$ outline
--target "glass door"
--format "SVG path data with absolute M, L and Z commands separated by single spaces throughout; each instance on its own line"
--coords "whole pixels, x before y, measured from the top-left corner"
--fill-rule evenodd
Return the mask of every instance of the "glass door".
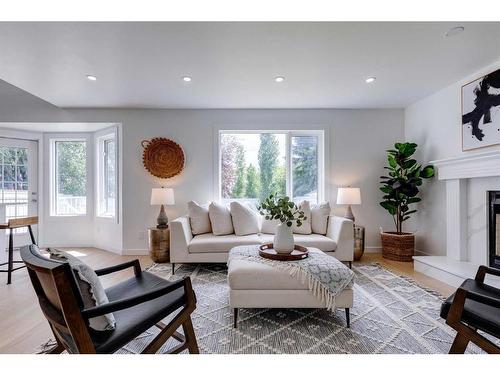
M 5 138 L 0 138 L 0 222 L 6 222 L 10 219 L 15 218 L 31 216 L 37 216 L 38 212 L 37 181 L 37 142 L 33 141 Z M 26 227 L 15 230 L 16 238 L 16 246 L 29 242 L 29 238 Z M 38 226 L 33 226 L 35 237 L 37 236 L 36 230 Z

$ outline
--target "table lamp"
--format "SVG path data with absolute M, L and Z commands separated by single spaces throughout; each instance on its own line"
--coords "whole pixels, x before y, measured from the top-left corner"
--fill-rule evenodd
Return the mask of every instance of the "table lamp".
M 153 188 L 151 195 L 151 205 L 161 205 L 160 212 L 157 219 L 157 229 L 163 229 L 168 228 L 168 219 L 165 210 L 164 205 L 175 205 L 174 192 L 172 188 L 167 188 L 161 187 L 163 188 Z
M 351 207 L 351 205 L 357 205 L 361 204 L 360 188 L 346 187 L 348 188 L 339 188 L 337 196 L 337 204 L 342 205 L 347 205 L 346 212 L 344 216 L 345 217 L 353 221 L 355 220 Z

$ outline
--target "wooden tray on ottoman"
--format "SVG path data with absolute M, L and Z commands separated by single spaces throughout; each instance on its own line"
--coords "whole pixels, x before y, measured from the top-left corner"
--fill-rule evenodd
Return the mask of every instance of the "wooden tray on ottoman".
M 308 257 L 308 248 L 298 245 L 294 245 L 294 249 L 291 253 L 287 254 L 281 254 L 276 252 L 273 247 L 273 243 L 268 243 L 260 246 L 259 249 L 259 255 L 265 258 L 274 260 L 285 261 L 293 261 L 300 260 L 304 259 Z

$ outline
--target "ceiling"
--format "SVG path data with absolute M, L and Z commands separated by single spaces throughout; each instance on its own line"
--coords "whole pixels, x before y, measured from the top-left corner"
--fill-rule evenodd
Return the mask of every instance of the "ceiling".
M 59 107 L 126 108 L 401 108 L 500 59 L 500 23 L 390 23 L 316 22 L 228 23 L 221 22 L 99 23 L 15 23 L 1 22 L 0 27 L 0 78 Z M 465 25 L 465 31 L 452 37 L 444 37 L 445 32 L 455 25 Z M 365 77 L 376 76 L 377 80 L 371 84 L 365 83 Z M 97 81 L 92 82 L 85 77 L 89 74 L 97 76 Z M 274 82 L 275 76 L 285 76 L 284 82 Z M 187 75 L 193 80 L 187 84 L 181 79 Z

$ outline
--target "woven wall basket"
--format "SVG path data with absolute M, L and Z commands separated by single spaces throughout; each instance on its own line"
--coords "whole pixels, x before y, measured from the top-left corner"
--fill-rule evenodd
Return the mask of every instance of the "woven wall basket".
M 145 168 L 154 176 L 161 178 L 169 178 L 180 174 L 184 167 L 185 161 L 184 153 L 180 145 L 169 139 L 165 138 L 153 138 L 151 141 L 145 140 L 140 143 L 144 149 L 143 156 L 143 163 Z

